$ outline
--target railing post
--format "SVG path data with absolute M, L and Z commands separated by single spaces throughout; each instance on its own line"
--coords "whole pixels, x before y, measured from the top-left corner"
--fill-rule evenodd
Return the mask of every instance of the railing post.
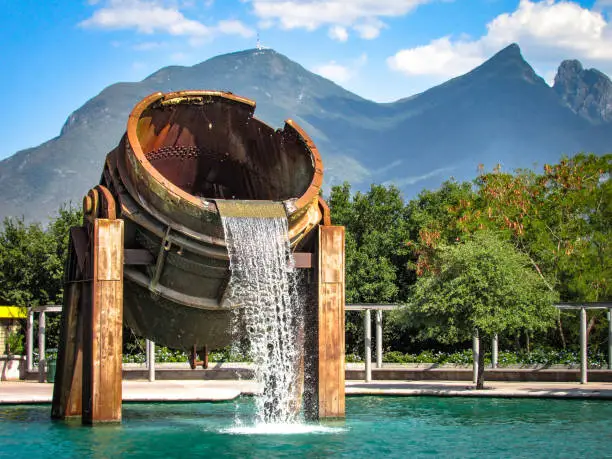
M 39 354 L 38 364 L 39 378 L 39 382 L 45 382 L 46 378 L 45 372 L 46 368 L 45 349 L 46 318 L 45 312 L 41 311 L 39 314 L 38 342 Z
M 366 309 L 364 316 L 364 336 L 365 358 L 365 381 L 369 383 L 372 379 L 371 364 L 371 313 L 370 309 Z
M 480 347 L 479 337 L 477 331 L 475 331 L 473 337 L 473 383 L 477 383 L 478 377 L 478 367 Z
M 148 378 L 150 382 L 155 382 L 155 343 L 147 338 L 146 340 L 146 355 L 148 374 Z
M 498 367 L 498 347 L 499 341 L 498 334 L 494 334 L 492 342 L 492 368 L 495 369 Z
M 580 380 L 581 384 L 587 384 L 587 367 L 588 363 L 587 358 L 587 317 L 586 308 L 582 307 L 580 310 L 580 354 L 581 358 L 580 367 L 581 368 L 580 375 Z
M 33 369 L 33 350 L 34 332 L 33 328 L 34 322 L 34 313 L 31 307 L 28 311 L 27 323 L 26 344 L 26 366 L 27 372 L 31 372 Z
M 382 368 L 382 316 L 383 312 L 379 309 L 380 310 L 376 310 L 376 364 L 377 368 Z
M 609 309 L 608 310 L 608 369 L 612 371 L 612 308 L 611 308 Z

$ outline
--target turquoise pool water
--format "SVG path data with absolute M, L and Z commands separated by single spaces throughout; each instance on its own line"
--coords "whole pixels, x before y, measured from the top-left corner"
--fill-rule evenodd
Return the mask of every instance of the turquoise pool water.
M 250 429 L 235 429 L 235 417 L 248 421 L 253 407 L 252 399 L 242 399 L 238 403 L 144 404 L 124 404 L 124 422 L 120 425 L 91 428 L 49 420 L 49 406 L 0 406 L 0 457 L 31 458 L 164 458 L 183 457 L 271 458 L 282 457 L 303 458 L 340 457 L 352 458 L 415 457 L 522 457 L 537 458 L 612 457 L 612 403 L 604 401 L 409 397 L 352 397 L 347 399 L 347 421 L 320 426 L 305 433 L 283 434 L 238 433 Z

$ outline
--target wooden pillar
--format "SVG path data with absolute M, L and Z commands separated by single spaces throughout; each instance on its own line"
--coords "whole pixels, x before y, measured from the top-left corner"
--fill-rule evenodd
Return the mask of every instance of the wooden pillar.
M 83 373 L 83 423 L 121 422 L 122 380 L 123 260 L 123 220 L 94 219 L 89 248 L 91 252 L 89 281 L 84 284 L 84 293 L 89 299 L 83 313 L 84 320 Z
M 318 292 L 317 311 L 317 338 L 318 342 L 315 348 L 317 360 L 316 369 L 317 375 L 315 384 L 317 419 L 345 417 L 345 316 L 344 312 L 345 298 L 345 234 L 344 227 L 336 226 L 319 226 L 318 230 L 317 261 L 317 288 Z
M 73 417 L 80 417 L 82 413 L 82 367 L 83 323 L 82 311 L 86 300 L 82 294 L 84 261 L 88 237 L 85 227 L 74 227 L 70 229 L 67 260 L 64 273 L 64 288 L 56 373 L 53 395 L 51 416 L 55 419 L 63 419 Z M 81 253 L 77 254 L 78 249 Z
M 81 283 L 68 281 L 64 286 L 64 296 L 61 323 L 57 365 L 52 404 L 52 419 L 62 419 L 82 416 L 82 380 L 83 318 L 80 312 L 82 308 Z

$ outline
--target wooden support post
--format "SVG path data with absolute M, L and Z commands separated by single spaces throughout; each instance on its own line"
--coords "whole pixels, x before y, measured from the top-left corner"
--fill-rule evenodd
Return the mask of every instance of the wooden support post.
M 82 413 L 82 381 L 83 319 L 80 313 L 82 298 L 80 294 L 81 289 L 79 282 L 69 282 L 64 287 L 64 302 L 61 321 L 61 328 L 56 375 L 53 394 L 52 409 L 52 419 L 63 419 L 73 417 L 80 417 Z
M 123 260 L 123 220 L 95 219 L 90 240 L 90 281 L 84 284 L 84 294 L 89 297 L 88 305 L 84 309 L 83 386 L 83 423 L 89 424 L 107 422 L 121 422 L 122 380 Z
M 317 339 L 313 350 L 315 361 L 314 370 L 315 374 L 309 383 L 314 385 L 314 411 L 311 416 L 319 419 L 345 417 L 345 367 L 344 363 L 345 353 L 344 319 L 345 289 L 345 257 L 344 253 L 345 239 L 344 227 L 334 226 L 319 226 L 318 230 L 317 259 L 317 302 L 315 311 Z
M 82 361 L 83 339 L 83 318 L 82 311 L 88 300 L 82 293 L 83 268 L 79 263 L 79 256 L 83 261 L 85 253 L 77 254 L 77 246 L 82 246 L 84 251 L 88 239 L 87 230 L 83 227 L 72 227 L 70 231 L 67 262 L 65 266 L 63 303 L 60 330 L 56 375 L 53 393 L 52 406 L 52 419 L 63 419 L 73 417 L 80 417 L 82 413 Z

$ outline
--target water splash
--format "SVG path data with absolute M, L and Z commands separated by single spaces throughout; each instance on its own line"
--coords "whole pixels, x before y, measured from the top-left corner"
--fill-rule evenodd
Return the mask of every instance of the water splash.
M 308 434 L 334 434 L 346 432 L 348 429 L 344 427 L 332 427 L 315 424 L 296 424 L 260 424 L 253 426 L 235 426 L 223 429 L 219 432 L 223 433 L 239 435 L 285 435 Z
M 286 217 L 263 218 L 238 216 L 228 216 L 221 214 L 230 261 L 231 277 L 227 300 L 236 306 L 234 319 L 235 333 L 247 338 L 250 355 L 255 365 L 255 380 L 264 386 L 262 394 L 256 396 L 256 424 L 291 424 L 298 421 L 301 402 L 302 376 L 298 370 L 303 353 L 301 320 L 302 308 L 297 289 L 297 277 L 293 258 L 290 249 Z

